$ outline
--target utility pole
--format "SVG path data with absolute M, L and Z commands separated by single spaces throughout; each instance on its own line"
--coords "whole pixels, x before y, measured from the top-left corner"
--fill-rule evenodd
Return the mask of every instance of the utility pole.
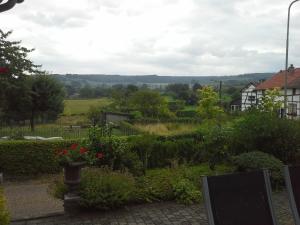
M 290 20 L 290 16 L 291 8 L 293 4 L 299 1 L 300 0 L 294 0 L 294 1 L 290 3 L 288 10 L 288 14 L 287 29 L 286 47 L 286 52 L 285 67 L 285 71 L 284 94 L 284 115 L 282 116 L 286 117 L 287 115 L 287 92 L 288 74 L 288 70 L 289 48 L 289 36 Z

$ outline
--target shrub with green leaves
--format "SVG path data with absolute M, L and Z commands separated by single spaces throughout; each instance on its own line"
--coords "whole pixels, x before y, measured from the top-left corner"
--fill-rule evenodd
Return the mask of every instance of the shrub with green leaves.
M 251 111 L 243 117 L 235 122 L 233 126 L 232 133 L 227 141 L 229 142 L 231 152 L 235 155 L 247 152 L 255 151 L 259 150 L 266 153 L 271 154 L 285 163 L 294 163 L 296 159 L 296 156 L 300 148 L 300 122 L 296 120 L 284 119 L 279 118 L 275 115 L 270 114 L 270 113 Z
M 5 200 L 3 195 L 3 191 L 1 187 L 0 188 L 0 224 L 3 225 L 8 225 L 9 223 L 9 214 L 5 205 Z
M 105 168 L 85 168 L 82 172 L 82 178 L 81 183 L 79 189 L 79 194 L 81 198 L 80 204 L 83 208 L 104 209 L 110 209 L 120 207 L 132 201 L 134 190 L 135 192 L 135 181 L 133 177 L 128 173 L 124 173 L 113 171 L 109 169 Z M 62 199 L 67 192 L 67 188 L 63 181 L 62 176 L 54 182 L 54 183 L 50 185 L 50 192 L 53 196 L 57 198 Z
M 102 159 L 97 161 L 96 166 L 101 167 L 106 166 L 114 170 L 129 170 L 132 174 L 137 175 L 141 175 L 143 172 L 143 166 L 141 161 L 137 153 L 131 149 L 128 141 L 126 137 L 122 137 L 114 136 L 103 137 L 97 134 L 97 130 L 92 132 L 95 133 L 86 141 L 89 151 L 94 152 L 94 154 L 101 155 Z
M 203 175 L 213 175 L 222 174 L 233 171 L 233 168 L 225 165 L 220 165 L 216 166 L 216 170 L 212 171 L 207 164 L 202 164 L 202 165 L 190 167 L 185 166 L 176 168 L 147 170 L 146 174 L 142 176 L 134 178 L 128 174 L 101 169 L 84 169 L 82 176 L 82 181 L 80 187 L 80 195 L 82 198 L 82 206 L 88 208 L 105 209 L 117 207 L 134 202 L 140 203 L 160 201 L 169 201 L 174 200 L 180 203 L 189 204 L 201 202 L 201 192 L 202 188 L 201 181 Z M 61 178 L 50 186 L 51 193 L 57 198 L 62 199 L 67 190 L 62 178 Z
M 137 153 L 144 165 L 144 169 L 151 168 L 171 167 L 178 164 L 191 163 L 200 163 L 204 161 L 203 153 L 203 149 L 201 145 L 198 141 L 191 137 L 173 138 L 164 138 L 151 135 L 139 135 L 141 136 L 130 137 L 128 140 L 131 150 Z
M 134 189 L 134 181 L 133 177 L 127 174 L 116 172 L 107 171 L 99 169 L 88 169 L 83 172 L 83 176 L 82 181 L 80 187 L 81 205 L 86 208 L 109 209 L 119 207 L 129 202 L 133 193 Z
M 202 197 L 202 193 L 201 192 L 190 180 L 186 179 L 180 179 L 180 180 L 172 185 L 173 189 L 174 196 L 177 202 L 179 203 L 188 204 L 197 203 L 201 202 Z
M 58 163 L 56 155 L 56 150 L 64 148 L 69 146 L 74 143 L 78 142 L 78 140 L 66 140 L 62 141 L 10 141 L 0 142 L 0 166 L 3 173 L 7 176 L 25 176 L 29 177 L 44 174 L 50 174 L 59 172 L 61 169 Z
M 283 174 L 282 170 L 284 165 L 283 164 L 280 160 L 269 154 L 257 151 L 254 152 L 244 153 L 238 156 L 233 157 L 233 162 L 239 172 L 240 171 L 245 172 L 258 170 L 263 169 L 268 169 L 270 172 L 272 185 L 277 188 L 278 187 L 283 184 Z

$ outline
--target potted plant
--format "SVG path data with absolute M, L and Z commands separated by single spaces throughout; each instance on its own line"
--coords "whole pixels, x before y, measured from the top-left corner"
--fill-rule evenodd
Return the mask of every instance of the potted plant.
M 64 204 L 65 212 L 73 213 L 77 211 L 78 203 L 80 199 L 78 192 L 80 181 L 80 173 L 82 168 L 87 164 L 93 165 L 96 161 L 103 158 L 103 154 L 100 152 L 95 152 L 91 150 L 86 146 L 75 143 L 68 148 L 65 148 L 57 151 L 57 155 L 59 163 L 64 169 L 64 182 L 68 188 L 68 193 L 64 197 Z
M 90 156 L 89 149 L 84 146 L 82 146 L 76 143 L 74 143 L 68 148 L 62 149 L 58 151 L 57 152 L 58 162 L 59 160 L 60 165 L 64 167 L 64 180 L 65 184 L 69 187 L 69 191 L 72 192 L 76 191 L 76 189 L 80 182 L 80 174 L 81 168 L 83 168 L 86 164 Z

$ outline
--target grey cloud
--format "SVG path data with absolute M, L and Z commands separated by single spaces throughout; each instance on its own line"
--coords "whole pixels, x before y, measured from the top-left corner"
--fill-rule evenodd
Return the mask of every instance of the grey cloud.
M 283 68 L 285 44 L 287 8 L 288 1 L 276 0 L 265 0 L 261 1 L 251 0 L 153 0 L 139 0 L 133 8 L 132 4 L 133 0 L 88 0 L 86 5 L 82 8 L 78 7 L 60 8 L 49 1 L 39 5 L 24 4 L 25 11 L 21 11 L 21 6 L 15 9 L 16 16 L 21 18 L 21 26 L 14 16 L 6 16 L 15 22 L 4 24 L 11 26 L 25 42 L 34 46 L 38 51 L 33 57 L 37 64 L 43 63 L 46 69 L 56 72 L 100 73 L 143 74 L 180 75 L 184 74 L 197 75 L 215 75 L 254 72 L 276 71 Z M 97 27 L 99 17 L 105 14 L 110 14 L 109 18 L 113 20 L 116 27 L 121 19 L 127 20 L 123 25 L 129 27 L 135 22 L 135 27 L 132 34 L 124 32 L 125 36 L 120 36 L 119 41 L 129 46 L 111 51 L 108 47 L 101 45 L 101 36 L 107 33 L 117 35 L 118 31 L 114 32 L 107 21 L 107 26 Z M 182 8 L 183 13 L 177 12 L 164 24 L 165 17 L 161 15 L 162 24 L 153 24 L 148 34 L 143 21 L 145 14 L 159 11 L 162 6 L 181 4 L 186 2 L 190 3 L 188 9 Z M 296 65 L 300 66 L 300 57 L 299 52 L 300 42 L 298 38 L 300 31 L 300 3 L 293 8 L 291 28 L 291 38 L 290 61 Z M 69 37 L 66 32 L 66 27 L 74 36 L 74 40 L 78 37 L 78 42 L 82 41 L 83 36 L 76 37 L 77 32 L 84 31 L 89 32 L 84 41 L 85 47 L 90 49 L 91 54 L 87 51 L 76 56 L 69 56 L 68 50 L 70 46 L 64 48 L 65 36 Z M 152 17 L 147 18 L 146 24 L 152 25 Z M 30 2 L 40 3 L 42 0 L 31 0 Z M 179 35 L 178 41 L 171 38 Z M 155 33 L 155 25 L 160 32 Z M 167 15 L 173 12 L 165 11 Z M 65 3 L 69 0 L 60 0 Z M 105 43 L 110 41 L 104 38 Z M 141 34 L 139 28 L 145 33 Z M 138 25 L 136 21 L 141 21 Z M 55 33 L 51 32 L 55 28 Z
M 68 27 L 72 28 L 73 27 L 81 27 L 85 25 L 88 21 L 92 19 L 92 16 L 89 15 L 78 10 L 74 11 L 64 12 L 61 11 L 59 12 L 45 12 L 39 11 L 24 13 L 20 17 L 25 20 L 29 20 L 37 24 L 44 26 L 51 27 L 55 26 L 56 27 L 64 27 L 64 28 Z

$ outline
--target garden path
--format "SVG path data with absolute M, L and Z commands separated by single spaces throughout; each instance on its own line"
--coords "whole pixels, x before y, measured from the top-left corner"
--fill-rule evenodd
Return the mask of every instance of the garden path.
M 14 225 L 95 225 L 99 224 L 104 225 L 163 225 L 169 225 L 173 224 L 180 225 L 207 225 L 206 213 L 203 204 L 187 206 L 170 202 L 159 203 L 136 205 L 128 206 L 122 209 L 104 212 L 84 212 L 75 216 L 59 215 L 31 219 L 15 220 L 10 224 Z M 5 185 L 5 193 L 8 200 L 9 207 L 14 219 L 29 217 L 44 216 L 50 213 L 62 213 L 62 202 L 53 199 L 47 194 L 47 184 L 25 184 L 15 185 Z M 274 201 L 276 213 L 279 219 L 280 225 L 294 225 L 288 203 L 286 192 L 274 193 Z
M 63 213 L 64 209 L 63 208 L 63 202 L 59 200 L 55 199 L 49 194 L 47 190 L 48 188 L 48 184 L 25 183 L 21 184 L 15 183 L 9 183 L 4 185 L 4 192 L 7 202 L 8 207 L 12 220 L 18 220 L 22 219 L 33 218 L 54 214 Z

